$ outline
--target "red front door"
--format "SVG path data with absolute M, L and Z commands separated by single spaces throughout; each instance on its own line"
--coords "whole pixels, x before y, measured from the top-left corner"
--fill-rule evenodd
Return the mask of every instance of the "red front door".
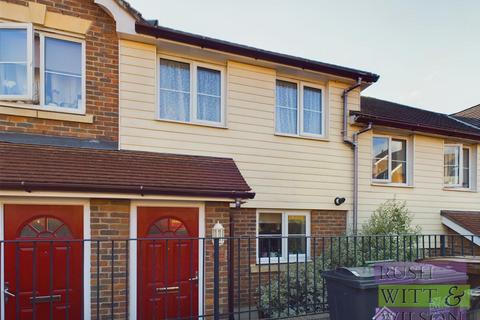
M 5 244 L 5 287 L 14 297 L 6 295 L 5 311 L 7 320 L 14 319 L 81 319 L 82 310 L 83 252 L 83 243 L 70 241 L 76 239 L 82 239 L 83 231 L 83 206 L 55 205 L 12 205 L 4 206 Z M 17 242 L 7 242 L 10 240 L 21 240 Z
M 138 238 L 144 240 L 139 240 L 137 256 L 138 282 L 137 288 L 138 292 L 138 309 L 137 313 L 139 319 L 159 319 L 196 317 L 198 313 L 198 239 L 198 208 L 152 207 L 139 207 L 137 211 L 138 215 Z

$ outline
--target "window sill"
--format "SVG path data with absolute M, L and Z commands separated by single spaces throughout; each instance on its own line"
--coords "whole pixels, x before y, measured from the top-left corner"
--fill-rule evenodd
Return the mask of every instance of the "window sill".
M 297 261 L 291 261 L 288 263 L 285 261 L 281 261 L 280 263 L 276 262 L 273 262 L 269 264 L 267 263 L 261 262 L 257 264 L 254 264 L 250 265 L 250 272 L 253 273 L 263 273 L 283 271 L 287 271 L 287 265 L 297 265 Z M 300 259 L 298 262 L 299 265 L 305 263 L 305 260 Z M 307 262 L 312 262 L 311 258 L 307 258 Z
M 465 192 L 476 192 L 476 190 L 466 188 L 458 187 L 449 187 L 445 186 L 444 185 L 443 190 L 448 191 Z
M 412 185 L 404 184 L 388 183 L 372 182 L 371 184 L 372 186 L 381 187 L 385 187 L 402 188 L 414 188 L 414 186 Z
M 12 102 L 0 101 L 0 114 L 9 115 L 28 117 L 43 119 L 55 120 L 64 121 L 84 123 L 93 123 L 94 119 L 93 114 L 84 114 L 68 113 L 53 111 L 41 110 L 39 106 L 33 105 L 16 103 Z
M 199 122 L 189 122 L 172 120 L 156 118 L 155 120 L 159 122 L 163 122 L 170 123 L 188 125 L 195 126 L 206 127 L 222 129 L 228 129 L 226 125 L 222 124 L 207 123 Z
M 274 133 L 275 136 L 290 138 L 302 139 L 311 140 L 322 141 L 329 142 L 330 140 L 325 136 L 317 136 L 319 137 L 304 135 L 285 134 L 281 133 Z

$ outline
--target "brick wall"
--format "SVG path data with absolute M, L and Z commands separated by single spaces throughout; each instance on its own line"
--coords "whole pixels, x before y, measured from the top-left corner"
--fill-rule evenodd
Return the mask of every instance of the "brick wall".
M 86 113 L 95 115 L 93 124 L 33 118 L 8 115 L 0 115 L 0 131 L 16 132 L 56 136 L 71 137 L 109 141 L 118 141 L 118 42 L 114 20 L 102 9 L 91 0 L 57 0 L 53 1 L 37 0 L 36 2 L 47 5 L 47 10 L 94 21 L 86 36 Z M 14 0 L 9 2 L 26 5 L 27 1 Z
M 205 223 L 206 237 L 210 237 L 212 228 L 218 220 L 225 228 L 225 237 L 229 237 L 230 213 L 229 203 L 221 202 L 207 202 L 205 206 Z M 214 280 L 214 253 L 212 241 L 206 241 L 205 246 L 205 260 L 204 265 L 205 269 L 205 314 L 210 315 L 213 313 L 213 304 L 214 290 L 213 286 Z M 228 310 L 228 242 L 226 241 L 219 249 L 219 258 L 220 262 L 219 275 L 220 276 L 219 283 L 220 311 L 221 314 L 225 314 Z
M 312 210 L 311 215 L 311 236 L 337 236 L 346 234 L 347 218 L 347 212 L 339 210 Z
M 100 319 L 111 319 L 112 285 L 111 281 L 112 277 L 112 243 L 109 241 L 94 241 L 101 240 L 127 239 L 129 235 L 130 202 L 127 200 L 114 200 L 92 199 L 90 203 L 91 221 L 92 254 L 91 257 L 91 285 L 92 289 L 91 294 L 92 319 L 97 319 L 97 310 L 99 310 Z M 127 273 L 128 269 L 128 246 L 126 242 L 120 242 L 116 241 L 113 246 L 113 254 L 114 258 L 113 269 L 114 280 L 113 289 L 114 304 L 113 304 L 115 319 L 127 319 L 127 313 L 128 307 L 126 304 L 128 281 Z M 99 275 L 99 294 L 100 298 L 97 302 L 97 274 Z M 98 274 L 97 261 L 100 267 Z M 101 260 L 97 260 L 98 256 L 97 251 Z
M 445 240 L 446 249 L 445 250 L 447 256 L 455 255 L 459 255 L 480 256 L 480 247 L 476 245 L 471 241 L 465 237 L 460 235 L 453 230 L 443 225 L 446 235 Z M 440 250 L 437 250 L 436 255 L 440 255 Z

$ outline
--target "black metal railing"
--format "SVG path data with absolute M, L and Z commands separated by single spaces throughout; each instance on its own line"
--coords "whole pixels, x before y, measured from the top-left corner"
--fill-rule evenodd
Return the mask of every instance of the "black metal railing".
M 169 319 L 230 319 L 287 318 L 328 312 L 327 291 L 322 272 L 341 267 L 364 266 L 376 261 L 414 261 L 446 255 L 478 256 L 477 236 L 445 235 L 388 235 L 384 236 L 274 237 L 182 238 L 163 238 L 76 240 L 61 239 L 9 240 L 2 241 L 0 249 L 4 259 L 3 297 L 7 319 L 84 319 L 87 311 L 93 319 L 130 319 L 133 315 L 138 319 L 162 318 Z

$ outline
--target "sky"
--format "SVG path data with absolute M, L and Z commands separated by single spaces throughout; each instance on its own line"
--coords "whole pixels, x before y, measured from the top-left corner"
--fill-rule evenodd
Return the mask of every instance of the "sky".
M 480 0 L 472 0 L 280 0 L 129 0 L 132 6 L 138 10 L 148 19 L 158 19 L 160 25 L 198 34 L 278 52 L 359 69 L 379 74 L 380 80 L 362 92 L 365 95 L 444 113 L 452 113 L 480 103 Z

